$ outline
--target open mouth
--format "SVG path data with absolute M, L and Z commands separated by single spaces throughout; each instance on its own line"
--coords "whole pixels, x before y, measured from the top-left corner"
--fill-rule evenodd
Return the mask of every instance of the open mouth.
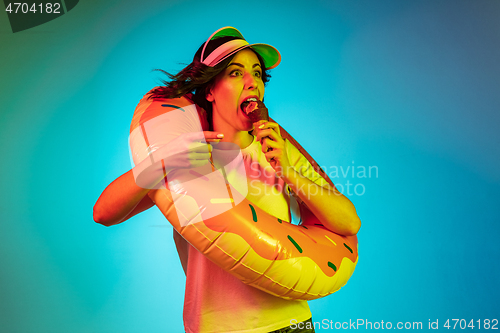
M 246 113 L 246 107 L 252 102 L 257 102 L 258 100 L 258 99 L 254 97 L 250 97 L 241 103 L 240 108 L 240 109 Z

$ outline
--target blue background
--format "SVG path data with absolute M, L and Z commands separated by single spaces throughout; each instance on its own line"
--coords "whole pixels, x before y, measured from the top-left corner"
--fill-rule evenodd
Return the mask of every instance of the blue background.
M 422 322 L 427 329 L 429 319 L 443 325 L 446 319 L 499 319 L 499 249 L 500 155 L 500 2 L 496 1 L 258 1 L 242 4 L 235 1 L 81 1 L 72 11 L 46 24 L 13 35 L 5 12 L 0 13 L 1 196 L 0 209 L 0 332 L 182 332 L 182 309 L 185 278 L 172 241 L 172 228 L 155 208 L 109 229 L 93 222 L 92 207 L 105 186 L 130 168 L 127 140 L 132 113 L 141 96 L 164 78 L 154 68 L 176 72 L 189 62 L 197 48 L 214 30 L 228 25 L 237 27 L 250 42 L 266 42 L 280 49 L 282 60 L 266 90 L 266 102 L 272 115 L 330 172 L 339 169 L 337 184 L 351 184 L 349 198 L 353 201 L 363 224 L 358 236 L 360 257 L 356 272 L 345 287 L 333 295 L 310 303 L 314 321 L 340 322 L 361 319 L 377 322 Z M 340 169 L 376 166 L 378 173 L 365 178 L 341 174 Z

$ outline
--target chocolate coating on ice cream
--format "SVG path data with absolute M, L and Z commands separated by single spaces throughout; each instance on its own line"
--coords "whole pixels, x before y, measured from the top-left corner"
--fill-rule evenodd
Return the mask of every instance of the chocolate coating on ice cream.
M 242 106 L 242 110 L 248 115 L 252 122 L 256 122 L 260 120 L 264 120 L 269 121 L 268 109 L 262 101 L 258 100 L 258 101 L 245 102 Z

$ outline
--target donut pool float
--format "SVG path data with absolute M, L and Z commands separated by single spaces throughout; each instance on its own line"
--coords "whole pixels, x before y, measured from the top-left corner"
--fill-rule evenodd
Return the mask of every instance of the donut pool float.
M 149 196 L 178 233 L 195 248 L 216 264 L 245 283 L 268 293 L 285 299 L 312 300 L 332 294 L 346 284 L 354 271 L 358 258 L 357 236 L 341 236 L 329 230 L 312 214 L 304 203 L 299 202 L 302 220 L 300 225 L 295 225 L 270 215 L 246 199 L 246 181 L 227 181 L 230 175 L 239 175 L 240 180 L 247 175 L 235 161 L 242 157 L 239 150 L 220 150 L 214 149 L 212 153 L 212 163 L 196 168 L 175 170 L 168 173 L 164 170 L 161 184 L 149 192 Z M 188 96 L 175 99 L 149 99 L 148 93 L 140 102 L 135 111 L 130 130 L 130 146 L 132 158 L 138 173 L 145 169 L 144 165 L 159 163 L 152 158 L 152 152 L 187 133 L 201 133 L 208 128 L 205 111 L 194 104 Z M 282 137 L 287 139 L 308 159 L 319 174 L 333 186 L 332 182 L 303 148 L 285 131 L 281 128 Z

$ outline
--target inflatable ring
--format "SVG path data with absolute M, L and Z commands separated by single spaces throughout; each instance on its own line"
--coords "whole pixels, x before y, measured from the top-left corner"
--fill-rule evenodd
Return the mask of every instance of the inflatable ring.
M 300 203 L 302 225 L 294 225 L 270 215 L 246 199 L 242 191 L 226 181 L 225 174 L 211 165 L 207 165 L 209 169 L 180 169 L 168 174 L 168 181 L 161 188 L 150 191 L 149 195 L 163 214 L 181 236 L 209 259 L 245 283 L 276 296 L 286 299 L 312 300 L 332 294 L 346 284 L 354 270 L 358 259 L 357 236 L 341 236 L 326 229 L 304 204 Z M 137 106 L 131 125 L 130 144 L 132 157 L 136 166 L 151 158 L 151 152 L 184 133 L 200 132 L 208 128 L 205 112 L 186 97 L 175 99 L 149 99 L 147 94 Z M 309 155 L 304 154 L 326 180 L 332 183 Z M 305 151 L 283 130 L 281 136 L 286 137 L 301 151 Z M 193 198 L 195 192 L 201 194 Z

